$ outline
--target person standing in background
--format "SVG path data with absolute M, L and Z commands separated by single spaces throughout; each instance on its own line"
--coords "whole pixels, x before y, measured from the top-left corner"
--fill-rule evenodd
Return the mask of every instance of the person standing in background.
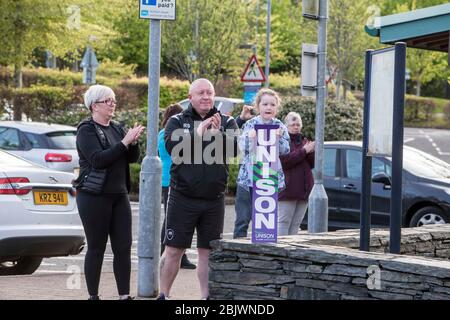
M 172 163 L 171 156 L 167 151 L 165 147 L 164 137 L 165 127 L 169 119 L 174 115 L 178 114 L 183 111 L 181 105 L 177 104 L 170 104 L 165 110 L 162 120 L 161 129 L 158 135 L 158 150 L 159 156 L 162 162 L 162 199 L 164 207 L 164 220 L 162 224 L 161 233 L 161 256 L 163 253 L 165 248 L 164 243 L 163 244 L 166 231 L 166 225 L 167 203 L 169 191 L 170 181 L 170 171 Z M 186 269 L 195 269 L 196 265 L 189 261 L 185 252 L 182 257 L 180 267 Z
M 290 140 L 290 153 L 280 156 L 281 162 L 285 176 L 286 188 L 279 192 L 278 231 L 278 236 L 289 235 L 294 235 L 298 233 L 302 221 L 305 215 L 308 205 L 308 198 L 314 184 L 312 170 L 314 167 L 314 154 L 315 142 L 311 142 L 301 134 L 302 126 L 302 120 L 299 114 L 295 112 L 290 112 L 285 118 L 285 123 L 288 129 Z

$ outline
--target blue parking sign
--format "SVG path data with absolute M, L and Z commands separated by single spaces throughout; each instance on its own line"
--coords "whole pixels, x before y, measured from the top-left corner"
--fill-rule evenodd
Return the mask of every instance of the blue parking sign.
M 156 6 L 156 4 L 157 0 L 142 0 L 142 4 L 145 5 L 149 5 Z

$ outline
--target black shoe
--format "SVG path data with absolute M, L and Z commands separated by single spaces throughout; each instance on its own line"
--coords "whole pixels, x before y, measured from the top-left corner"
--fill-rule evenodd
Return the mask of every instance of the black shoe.
M 100 300 L 99 296 L 97 295 L 93 295 L 89 296 L 88 300 Z
M 196 269 L 196 265 L 189 261 L 186 255 L 183 255 L 181 262 L 180 268 L 185 269 Z

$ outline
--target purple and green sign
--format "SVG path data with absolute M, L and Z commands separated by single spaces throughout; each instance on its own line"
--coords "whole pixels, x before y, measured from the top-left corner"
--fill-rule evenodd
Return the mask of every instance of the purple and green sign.
M 278 125 L 255 125 L 256 135 L 256 145 L 253 156 L 253 169 L 252 220 L 252 243 L 271 242 L 277 242 L 277 221 L 278 199 L 278 159 L 279 155 L 278 144 L 278 137 L 275 133 L 279 127 Z

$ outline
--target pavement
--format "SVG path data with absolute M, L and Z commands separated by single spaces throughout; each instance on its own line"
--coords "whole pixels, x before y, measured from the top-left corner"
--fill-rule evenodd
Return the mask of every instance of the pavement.
M 0 300 L 86 300 L 88 296 L 84 275 L 79 273 L 67 272 L 68 273 L 35 274 L 31 275 L 11 276 L 4 276 L 0 277 Z M 171 300 L 200 300 L 200 291 L 196 274 L 196 270 L 180 269 L 171 291 Z M 99 295 L 102 300 L 118 300 L 116 284 L 113 272 L 102 272 L 99 290 Z M 137 270 L 132 270 L 131 279 L 131 290 L 130 294 L 138 299 L 144 299 L 153 300 L 156 298 L 147 298 L 137 297 L 137 292 L 138 274 Z

